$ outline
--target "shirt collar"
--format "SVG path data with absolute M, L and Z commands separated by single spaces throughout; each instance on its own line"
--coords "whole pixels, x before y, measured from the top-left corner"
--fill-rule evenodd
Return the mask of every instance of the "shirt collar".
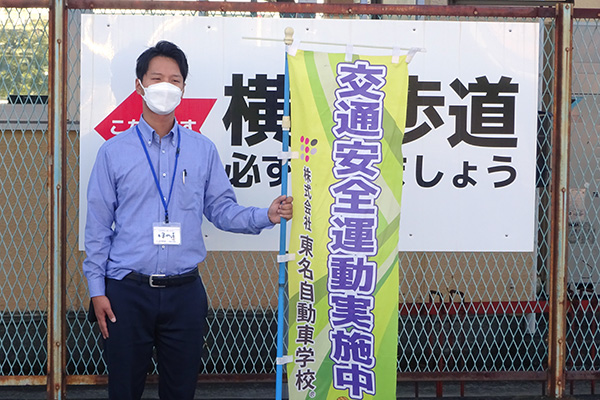
M 152 144 L 160 145 L 160 137 L 156 133 L 152 127 L 145 121 L 142 114 L 139 121 L 138 126 L 145 143 L 149 146 L 154 145 Z M 177 136 L 180 132 L 176 118 L 172 130 L 162 139 L 169 140 L 173 147 L 177 147 Z

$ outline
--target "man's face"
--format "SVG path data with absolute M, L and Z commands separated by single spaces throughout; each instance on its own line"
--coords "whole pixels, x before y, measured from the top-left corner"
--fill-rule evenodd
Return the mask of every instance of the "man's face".
M 172 58 L 161 56 L 156 56 L 150 60 L 146 74 L 142 78 L 142 85 L 147 88 L 148 86 L 162 82 L 167 82 L 179 87 L 183 91 L 185 87 L 185 83 L 177 63 Z M 136 89 L 140 95 L 143 94 L 143 88 L 138 86 L 139 84 L 136 80 Z

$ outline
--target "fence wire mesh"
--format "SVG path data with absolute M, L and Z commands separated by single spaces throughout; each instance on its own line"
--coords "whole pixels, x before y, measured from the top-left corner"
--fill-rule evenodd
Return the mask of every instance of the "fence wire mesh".
M 47 358 L 46 343 L 47 322 L 46 274 L 48 223 L 47 173 L 46 162 L 48 142 L 47 98 L 48 88 L 48 10 L 16 9 L 0 9 L 0 45 L 3 49 L 0 58 L 0 161 L 0 197 L 2 203 L 0 215 L 0 228 L 2 232 L 0 244 L 0 284 L 0 370 L 2 375 L 44 375 Z
M 600 243 L 597 238 L 600 227 L 600 144 L 598 138 L 598 129 L 600 125 L 600 20 L 574 20 L 573 37 L 572 96 L 571 125 L 571 140 L 569 197 L 568 256 L 568 292 L 570 300 L 570 308 L 567 314 L 567 355 L 566 366 L 568 370 L 577 371 L 600 370 L 600 357 L 598 350 L 600 345 L 598 297 L 600 293 Z
M 400 315 L 398 365 L 399 371 L 422 372 L 445 371 L 461 372 L 484 371 L 541 371 L 547 356 L 547 319 L 539 302 L 544 302 L 549 225 L 549 201 L 540 205 L 540 246 L 545 250 L 524 254 L 433 253 L 429 254 L 401 253 L 401 303 L 410 304 L 439 303 L 425 315 Z M 256 272 L 262 270 L 274 270 L 275 254 L 261 253 L 234 253 L 212 252 L 200 267 L 211 301 L 212 311 L 209 316 L 209 331 L 206 342 L 206 357 L 202 372 L 220 374 L 274 373 L 276 336 L 276 280 L 260 281 Z M 88 373 L 104 372 L 105 365 L 101 362 L 91 364 L 80 348 L 91 354 L 99 353 L 98 335 L 84 319 L 85 292 L 78 291 L 77 301 L 81 311 L 76 318 L 69 320 L 69 344 L 82 343 L 69 351 L 69 372 L 85 370 L 88 365 L 93 367 Z M 540 96 L 547 99 L 540 110 L 546 116 L 551 108 L 552 51 L 553 20 L 540 23 L 544 82 Z M 549 198 L 547 191 L 547 163 L 549 159 L 549 128 L 547 123 L 540 131 L 540 145 L 546 149 L 539 160 L 540 176 L 545 175 L 546 182 L 539 184 L 540 198 Z M 440 303 L 461 301 L 465 293 L 472 293 L 470 310 L 479 310 L 474 314 L 466 308 L 448 313 Z M 83 284 L 79 258 L 71 270 L 73 284 Z M 70 34 L 77 38 L 79 10 L 70 15 Z M 122 11 L 123 14 L 182 15 L 177 13 Z M 212 12 L 209 16 L 248 16 L 248 13 L 228 13 Z M 382 16 L 378 18 L 412 19 L 419 18 L 412 16 Z M 261 17 L 276 17 L 278 13 L 263 13 Z M 458 17 L 426 17 L 430 19 L 458 19 Z M 292 15 L 296 17 L 325 17 L 321 15 Z M 425 289 L 423 277 L 427 277 L 429 286 Z M 104 10 L 103 13 L 115 14 L 115 10 Z M 70 65 L 78 65 L 78 60 L 70 60 Z M 76 39 L 70 46 L 79 46 Z M 77 291 L 73 286 L 68 293 Z M 78 55 L 78 49 L 70 53 Z
M 399 345 L 398 354 L 399 372 L 473 372 L 544 371 L 547 367 L 548 344 L 547 289 L 547 267 L 549 259 L 550 200 L 549 187 L 550 138 L 552 99 L 554 20 L 540 22 L 540 82 L 538 126 L 537 183 L 537 240 L 535 251 L 531 253 L 401 253 Z
M 549 232 L 550 228 L 550 166 L 553 93 L 554 19 L 540 20 L 540 77 L 537 176 L 537 243 L 533 253 L 401 253 L 398 367 L 399 372 L 467 372 L 542 371 L 547 369 Z M 3 230 L 12 234 L 3 236 L 0 246 L 0 270 L 7 279 L 0 281 L 0 364 L 2 376 L 45 375 L 46 358 L 46 274 L 48 224 L 46 183 L 48 63 L 48 11 L 33 9 L 1 9 L 0 14 L 0 41 L 4 50 L 0 58 L 0 98 L 8 101 L 0 106 L 0 197 L 5 198 L 0 216 Z M 599 61 L 600 35 L 597 20 L 577 20 L 574 28 L 573 111 L 571 169 L 571 198 L 569 280 L 571 287 L 567 367 L 574 370 L 597 370 L 600 366 L 597 353 L 598 336 L 597 287 L 600 277 L 597 265 L 600 252 L 596 235 L 598 228 L 600 152 L 596 131 L 599 121 Z M 270 374 L 275 372 L 277 284 L 275 252 L 211 252 L 199 267 L 210 298 L 209 328 L 202 374 Z M 67 207 L 66 211 L 67 273 L 66 297 L 67 313 L 67 374 L 72 375 L 101 375 L 106 373 L 99 330 L 87 321 L 88 294 L 81 267 L 85 255 L 78 250 L 79 190 L 79 115 L 81 15 L 92 10 L 68 10 L 67 142 L 66 157 Z M 98 12 L 114 14 L 225 16 L 336 18 L 330 15 L 311 14 L 249 13 L 103 10 Z M 376 19 L 432 19 L 457 20 L 463 17 L 383 16 Z M 259 271 L 272 271 L 268 279 L 258 279 Z M 469 20 L 500 20 L 470 17 Z

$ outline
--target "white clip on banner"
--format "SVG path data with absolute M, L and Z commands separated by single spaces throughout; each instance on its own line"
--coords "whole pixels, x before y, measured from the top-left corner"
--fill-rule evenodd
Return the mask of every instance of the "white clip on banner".
M 413 47 L 414 48 L 411 48 L 407 54 L 406 59 L 406 63 L 409 64 L 412 60 L 416 53 L 421 51 L 425 51 L 425 49 Z
M 294 361 L 294 359 L 293 355 L 285 355 L 287 356 L 277 357 L 276 360 L 276 364 L 279 365 L 284 365 L 288 363 L 290 363 Z
M 345 60 L 346 62 L 350 62 L 352 61 L 353 51 L 353 46 L 352 44 L 348 44 L 346 45 Z
M 291 120 L 290 116 L 283 116 L 282 119 L 282 129 L 289 132 L 291 128 Z
M 292 44 L 288 46 L 287 51 L 289 55 L 293 57 L 296 56 L 296 55 L 300 42 L 299 40 L 294 40 Z
M 392 51 L 392 63 L 394 64 L 398 64 L 402 49 L 399 47 L 394 47 Z
M 281 151 L 279 152 L 278 153 L 278 159 L 287 161 L 291 159 L 295 159 L 299 158 L 299 153 L 296 151 L 289 151 L 285 152 Z
M 295 260 L 295 253 L 287 253 L 289 254 L 277 255 L 277 261 L 278 263 L 282 263 Z

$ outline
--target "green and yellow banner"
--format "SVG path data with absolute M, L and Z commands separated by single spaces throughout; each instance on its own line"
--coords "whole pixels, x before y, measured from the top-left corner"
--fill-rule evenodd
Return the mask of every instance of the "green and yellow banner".
M 289 317 L 288 354 L 294 358 L 287 366 L 290 399 L 348 400 L 353 399 L 392 399 L 396 397 L 399 274 L 397 249 L 403 176 L 402 144 L 406 117 L 408 73 L 405 57 L 379 56 L 353 56 L 352 61 L 346 61 L 346 55 L 299 51 L 288 56 L 291 99 L 291 150 L 299 152 L 299 158 L 292 160 L 292 194 L 294 198 L 294 216 L 291 229 L 290 252 L 295 254 L 295 260 L 289 263 Z

